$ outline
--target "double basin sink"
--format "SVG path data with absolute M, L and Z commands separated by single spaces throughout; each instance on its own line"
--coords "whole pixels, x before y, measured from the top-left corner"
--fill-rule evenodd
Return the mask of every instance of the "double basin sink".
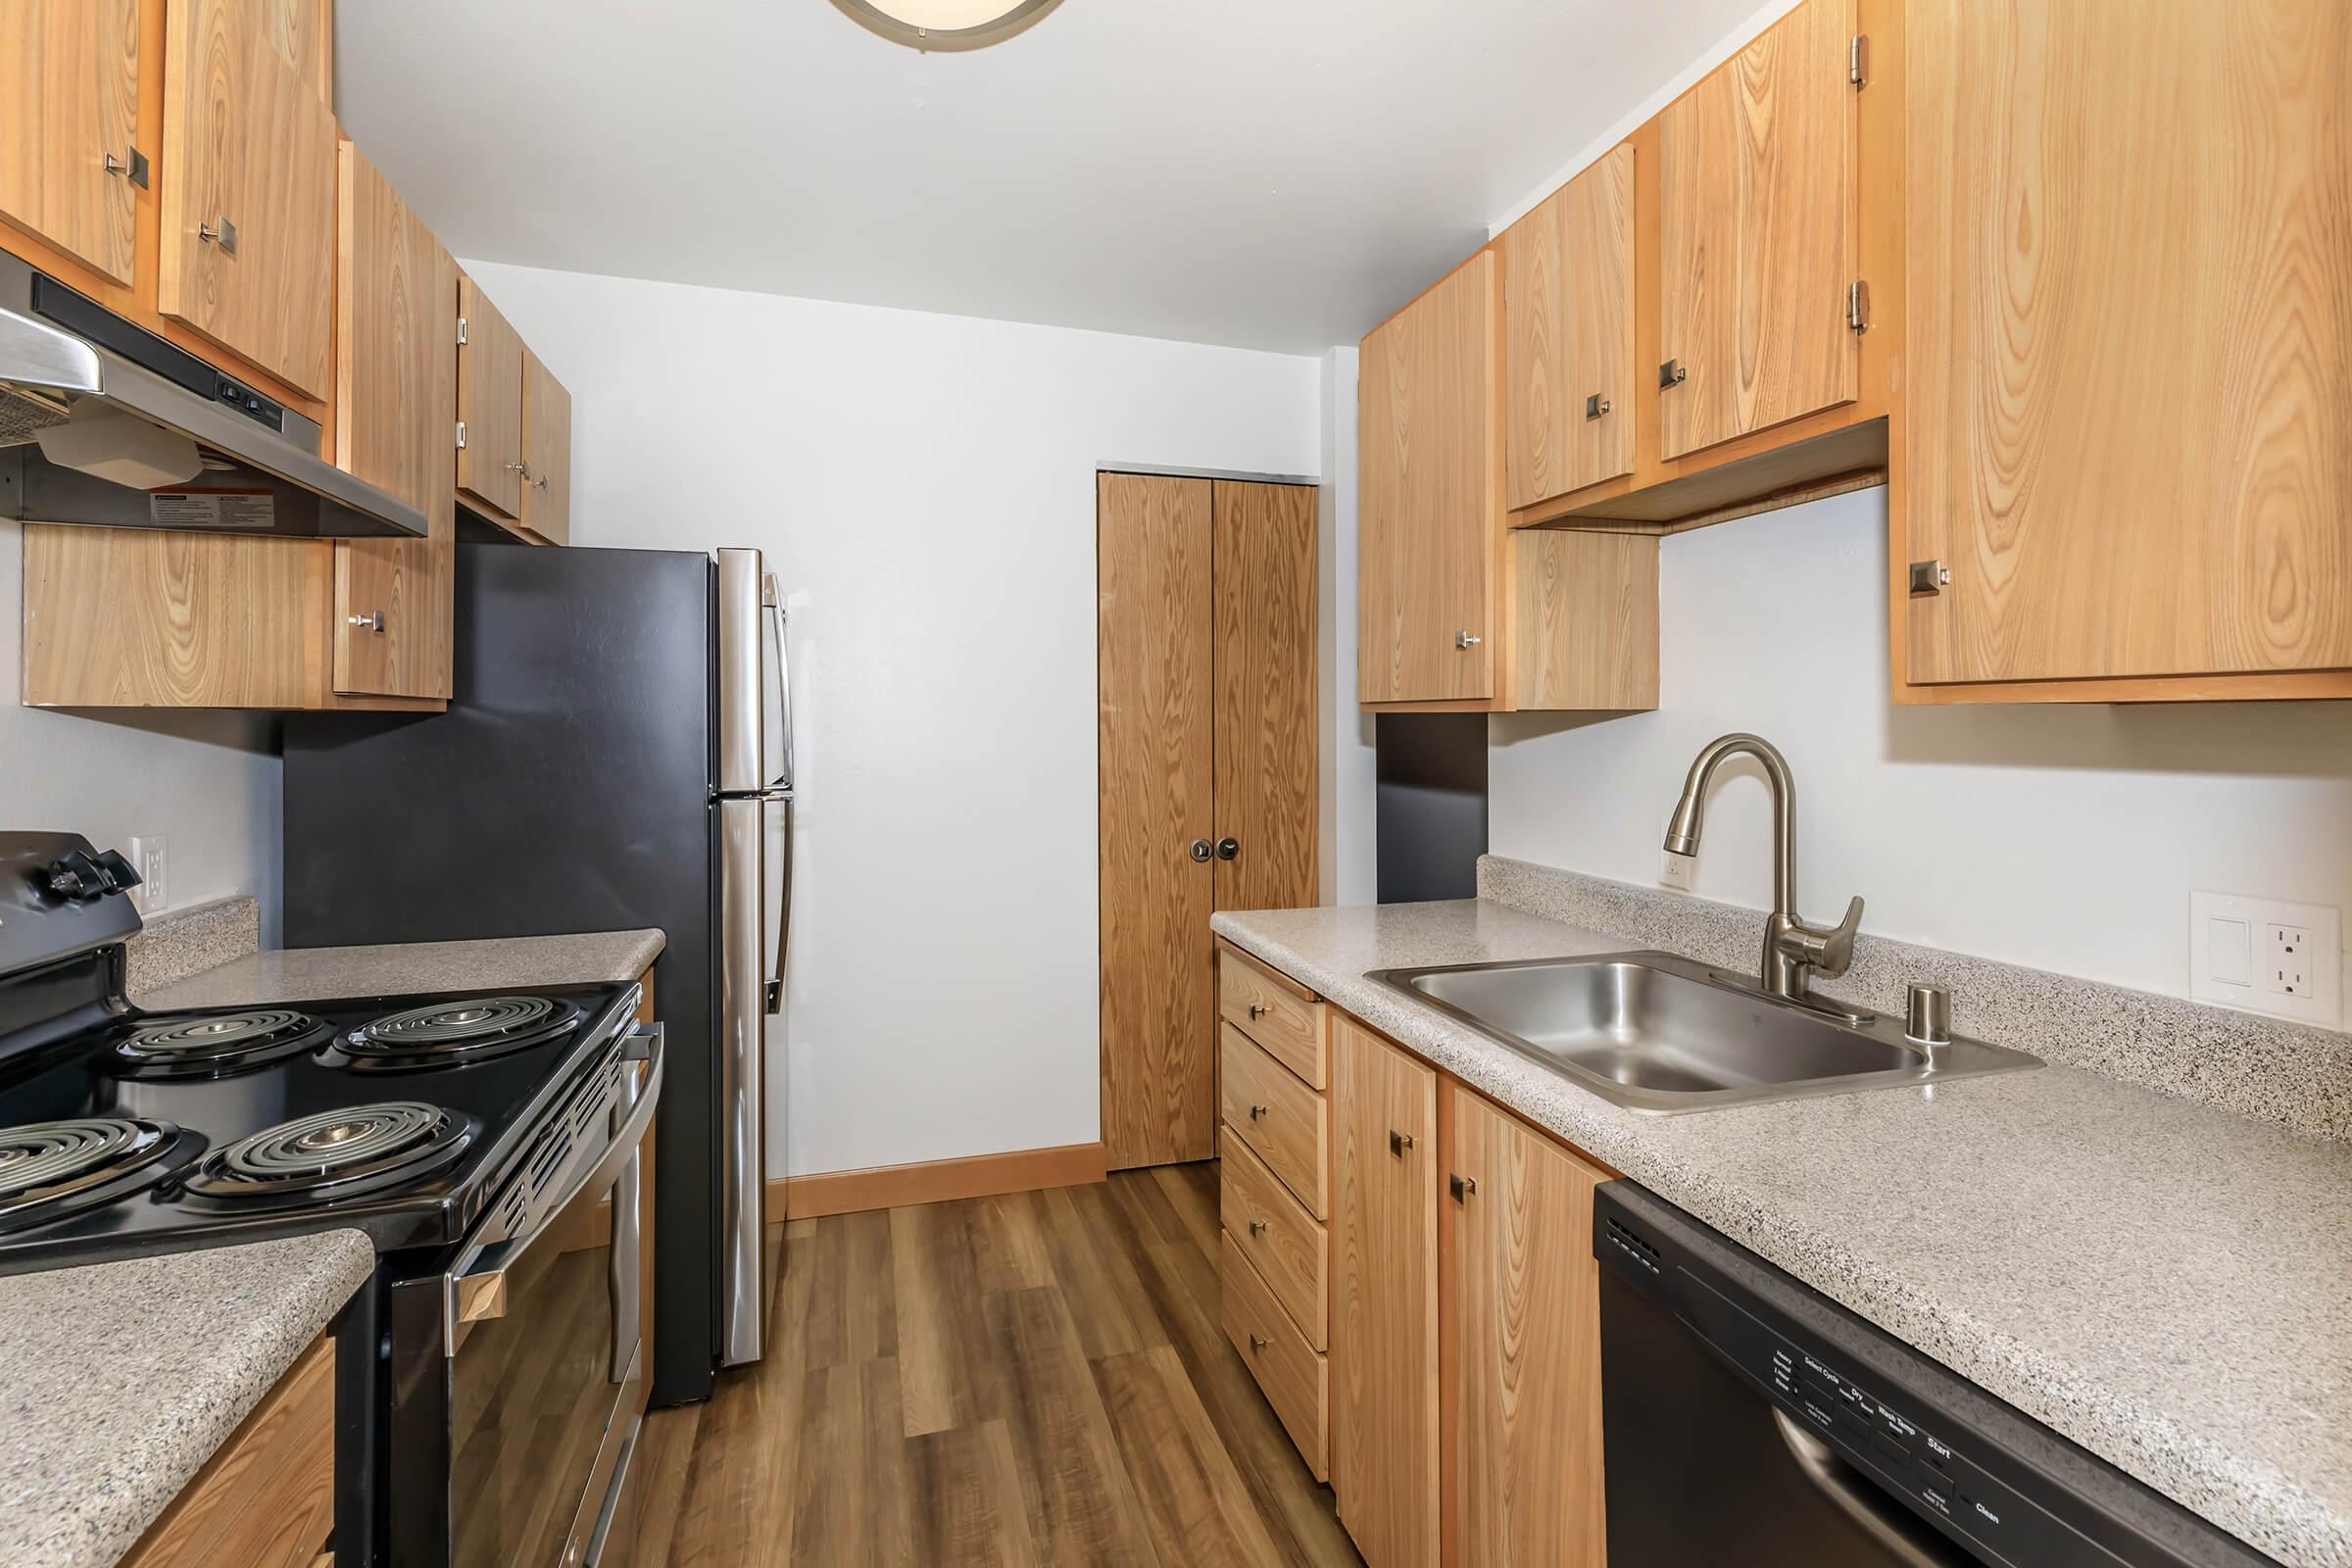
M 1962 1037 L 1932 1045 L 1909 1039 L 1896 1019 L 1818 999 L 1791 1001 L 1768 995 L 1754 981 L 1668 954 L 1638 952 L 1558 959 L 1386 969 L 1368 975 L 1465 1024 L 1618 1105 L 1645 1112 L 1677 1112 L 1878 1088 L 1926 1086 L 1946 1080 L 2039 1066 L 2038 1057 Z

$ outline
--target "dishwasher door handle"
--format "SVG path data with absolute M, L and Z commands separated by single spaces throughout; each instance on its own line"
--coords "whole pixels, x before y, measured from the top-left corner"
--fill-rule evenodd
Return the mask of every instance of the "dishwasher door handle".
M 1843 1513 L 1904 1568 L 1976 1568 L 1975 1560 L 1939 1540 L 1919 1540 L 1926 1528 L 1868 1482 L 1857 1485 L 1842 1473 L 1847 1468 L 1839 1455 L 1776 1405 L 1770 1410 L 1780 1436 L 1807 1479 Z

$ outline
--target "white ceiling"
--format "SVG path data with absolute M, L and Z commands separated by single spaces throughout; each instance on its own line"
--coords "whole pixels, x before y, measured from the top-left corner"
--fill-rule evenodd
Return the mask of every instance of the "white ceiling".
M 919 55 L 879 39 L 820 0 L 338 0 L 338 106 L 345 128 L 461 257 L 1295 352 L 1350 342 L 1484 239 L 1489 224 L 1744 20 L 1758 0 L 1068 0 L 1028 33 L 979 53 Z

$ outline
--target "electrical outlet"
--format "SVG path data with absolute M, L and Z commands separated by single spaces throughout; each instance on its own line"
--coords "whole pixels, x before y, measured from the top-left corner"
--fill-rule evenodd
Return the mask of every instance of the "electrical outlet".
M 2340 910 L 2333 907 L 2198 891 L 2191 898 L 2191 996 L 2196 999 L 2333 1028 L 2339 1026 L 2342 962 Z
M 1665 852 L 1662 856 L 1662 861 L 1659 880 L 1663 886 L 1688 892 L 1694 888 L 1696 857 Z
M 161 912 L 169 907 L 167 883 L 168 861 L 167 852 L 168 835 L 157 833 L 131 837 L 128 857 L 142 879 L 141 884 L 130 891 L 134 905 L 143 915 Z

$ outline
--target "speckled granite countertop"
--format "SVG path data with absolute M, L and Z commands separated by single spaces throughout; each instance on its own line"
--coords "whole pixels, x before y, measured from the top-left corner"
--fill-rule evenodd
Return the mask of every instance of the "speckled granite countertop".
M 360 1231 L 338 1230 L 310 1236 L 0 1278 L 0 1560 L 13 1568 L 103 1568 L 121 1558 L 364 1283 L 375 1265 L 373 1248 Z
M 1657 1118 L 1621 1109 L 1363 975 L 1383 967 L 1619 952 L 1635 945 L 1482 901 L 1215 915 L 1214 930 L 1979 1385 L 2291 1568 L 2352 1568 L 2352 1149 L 2072 1068 L 2053 1066 L 1915 1090 L 1883 1090 Z
M 663 949 L 664 935 L 654 928 L 604 933 L 363 947 L 271 950 L 255 953 L 132 999 L 150 1010 L 240 1004 L 316 1002 L 353 997 L 447 991 L 526 990 L 554 986 L 615 983 L 637 978 Z

